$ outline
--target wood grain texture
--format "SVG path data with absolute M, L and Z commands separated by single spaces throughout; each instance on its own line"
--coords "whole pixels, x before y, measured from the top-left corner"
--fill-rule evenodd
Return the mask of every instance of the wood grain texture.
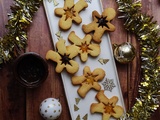
M 39 113 L 39 106 L 42 101 L 46 98 L 51 97 L 59 98 L 62 104 L 63 108 L 62 114 L 58 120 L 71 120 L 67 102 L 64 90 L 62 81 L 60 75 L 55 72 L 55 65 L 53 62 L 47 61 L 48 63 L 49 74 L 45 82 L 40 86 L 36 88 L 32 89 L 26 89 L 20 86 L 15 80 L 13 76 L 12 69 L 12 63 L 4 66 L 0 71 L 0 120 L 43 120 Z M 122 91 L 126 107 L 127 110 L 131 108 L 134 103 L 137 96 L 137 91 L 139 82 L 141 78 L 140 67 L 139 46 L 138 42 L 133 34 L 127 32 L 124 28 L 123 24 L 123 20 L 116 18 L 121 14 L 117 12 L 117 16 L 112 22 L 116 27 L 116 32 L 109 33 L 112 43 L 120 44 L 127 41 L 131 42 L 135 46 L 137 53 L 135 58 L 132 63 L 125 65 L 116 62 L 119 77 Z M 28 47 L 26 48 L 26 52 L 31 52 L 29 51 L 35 52 L 39 54 L 44 58 L 47 51 L 53 48 L 51 37 L 48 24 L 43 5 L 42 5 L 36 14 L 35 14 L 33 22 L 28 30 Z M 159 25 L 160 23 L 160 16 L 159 12 L 160 8 L 160 4 L 159 0 L 142 0 L 142 12 L 154 16 L 153 20 L 156 20 Z M 6 32 L 5 26 L 8 20 L 7 13 L 10 13 L 10 7 L 13 3 L 13 0 L 0 0 L 0 34 L 1 38 Z M 116 11 L 118 7 L 114 0 L 103 0 L 103 4 L 104 8 L 111 7 L 115 8 Z M 158 116 L 160 115 L 160 110 L 159 108 L 150 120 L 159 120 Z

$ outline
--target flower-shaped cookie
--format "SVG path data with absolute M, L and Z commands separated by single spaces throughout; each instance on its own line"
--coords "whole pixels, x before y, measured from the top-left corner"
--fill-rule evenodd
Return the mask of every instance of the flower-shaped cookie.
M 46 55 L 46 59 L 48 60 L 49 59 L 57 63 L 56 70 L 57 73 L 63 72 L 62 71 L 65 67 L 67 71 L 68 72 L 70 73 L 73 74 L 77 72 L 79 68 L 79 64 L 75 61 L 74 62 L 73 58 L 78 55 L 78 51 L 77 49 L 76 51 L 77 47 L 73 45 L 69 46 L 65 46 L 65 39 L 64 41 L 61 37 L 58 42 L 56 44 L 57 52 L 53 51 L 54 50 L 49 50 Z
M 79 12 L 85 8 L 89 6 L 88 5 L 85 1 L 86 0 L 80 0 L 75 4 L 74 5 L 74 0 L 64 0 L 64 7 L 62 8 L 56 8 L 54 12 L 55 12 L 56 15 L 61 17 L 59 21 L 59 27 L 64 30 L 68 30 L 71 26 L 72 25 L 72 21 L 73 21 L 78 24 L 80 24 L 82 22 L 82 18 L 79 16 Z
M 91 88 L 92 88 L 98 91 L 102 88 L 101 87 L 98 82 L 99 81 L 103 79 L 105 75 L 105 71 L 103 69 L 99 68 L 94 69 L 92 73 L 89 67 L 90 66 L 85 66 L 83 71 L 83 75 L 81 76 L 73 76 L 72 79 L 72 84 L 75 85 L 80 85 L 80 86 L 77 92 L 78 92 L 79 95 L 83 98 L 84 98 Z
M 115 104 L 118 102 L 118 98 L 117 96 L 113 96 L 113 97 L 109 99 L 105 96 L 104 91 L 105 90 L 101 90 L 101 91 L 97 93 L 96 98 L 98 99 L 99 103 L 92 103 L 90 109 L 91 113 L 95 113 L 95 112 L 104 114 L 103 115 L 102 120 L 110 120 L 108 119 L 112 116 L 115 118 L 120 118 L 123 114 L 124 111 L 122 107 L 118 105 Z
M 92 37 L 92 36 L 88 34 L 82 39 L 81 39 L 76 35 L 74 31 L 72 31 L 69 35 L 68 40 L 69 38 L 69 41 L 73 43 L 73 44 L 79 48 L 79 51 L 80 57 L 83 62 L 87 61 L 88 57 L 88 54 L 94 57 L 98 56 L 100 53 L 100 48 L 99 44 L 95 44 L 91 43 Z
M 82 28 L 85 33 L 87 33 L 94 32 L 93 36 L 93 40 L 96 42 L 100 43 L 101 42 L 101 38 L 103 35 L 105 31 L 113 31 L 115 30 L 115 26 L 110 23 L 113 18 L 115 17 L 116 13 L 114 9 L 112 8 L 106 8 L 102 13 L 102 15 L 100 15 L 97 11 L 93 11 L 92 14 L 93 21 L 90 23 L 86 25 L 83 25 Z

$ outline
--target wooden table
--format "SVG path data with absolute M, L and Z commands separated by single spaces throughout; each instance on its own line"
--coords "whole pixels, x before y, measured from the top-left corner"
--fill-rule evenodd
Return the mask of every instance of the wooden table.
M 60 75 L 55 72 L 55 64 L 48 61 L 49 70 L 49 74 L 47 79 L 42 85 L 37 88 L 33 89 L 26 89 L 19 85 L 15 80 L 13 76 L 12 69 L 12 64 L 8 64 L 3 67 L 0 71 L 0 120 L 43 120 L 39 113 L 39 106 L 43 99 L 50 97 L 60 98 L 63 108 L 62 114 L 58 120 L 71 120 L 67 102 L 62 82 Z M 132 63 L 126 65 L 116 62 L 119 77 L 122 91 L 126 107 L 127 110 L 132 107 L 135 101 L 137 94 L 138 85 L 140 80 L 140 67 L 139 46 L 138 42 L 133 34 L 129 34 L 124 28 L 123 24 L 123 20 L 116 18 L 111 22 L 116 26 L 116 31 L 110 34 L 111 42 L 119 44 L 123 42 L 128 41 L 132 43 L 135 47 L 137 52 L 136 53 L 136 57 Z M 26 48 L 26 52 L 30 51 L 38 53 L 44 58 L 47 51 L 53 48 L 51 37 L 43 5 L 42 4 L 40 8 L 35 15 L 33 22 L 30 27 L 28 31 L 28 47 Z M 7 23 L 7 13 L 10 13 L 10 7 L 13 3 L 13 0 L 0 0 L 0 35 L 1 37 L 6 34 L 5 26 Z M 160 16 L 159 12 L 160 8 L 160 4 L 159 0 L 142 0 L 143 7 L 142 8 L 142 12 L 146 13 L 152 16 L 153 14 L 155 20 L 160 24 Z M 118 6 L 114 0 L 103 0 L 103 4 L 104 8 L 108 7 L 112 7 L 116 9 Z M 158 116 L 160 115 L 160 109 L 153 115 L 152 120 L 159 120 Z M 117 12 L 117 17 L 119 14 Z

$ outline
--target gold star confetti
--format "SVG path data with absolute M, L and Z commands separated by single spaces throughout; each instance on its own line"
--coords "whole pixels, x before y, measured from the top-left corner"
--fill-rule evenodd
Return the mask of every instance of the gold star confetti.
M 85 1 L 91 4 L 92 0 L 87 0 Z
M 50 3 L 53 1 L 54 6 L 56 6 L 60 3 L 57 2 L 57 0 L 48 0 L 49 4 Z
M 109 59 L 98 58 L 100 59 L 98 60 L 102 65 L 107 63 L 109 60 Z
M 79 98 L 75 98 L 76 104 L 78 104 L 81 99 Z
M 74 111 L 78 111 L 79 109 L 79 107 L 74 104 Z
M 81 119 L 86 120 L 88 119 L 88 114 L 87 114 Z
M 78 115 L 76 119 L 76 120 L 80 120 L 80 115 Z
M 59 38 L 61 38 L 61 31 L 58 31 L 55 35 Z
M 57 0 L 53 0 L 54 7 L 55 5 L 56 7 L 59 3 L 58 4 Z

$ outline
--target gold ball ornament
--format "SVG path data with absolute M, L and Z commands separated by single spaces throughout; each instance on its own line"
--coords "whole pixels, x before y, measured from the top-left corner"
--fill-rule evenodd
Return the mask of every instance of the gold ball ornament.
M 130 62 L 134 60 L 133 59 L 135 58 L 135 49 L 133 45 L 128 42 L 123 42 L 125 43 L 119 44 L 121 45 L 113 44 L 113 51 L 115 59 L 116 59 L 119 63 L 126 64 Z

